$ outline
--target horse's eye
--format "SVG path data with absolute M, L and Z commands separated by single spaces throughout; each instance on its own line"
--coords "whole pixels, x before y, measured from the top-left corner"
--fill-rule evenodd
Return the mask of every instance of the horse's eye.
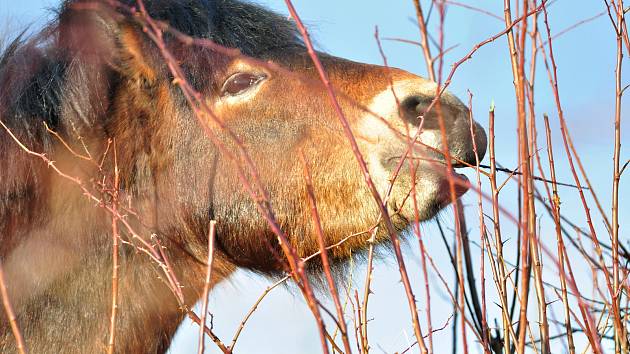
M 245 73 L 241 72 L 232 75 L 227 79 L 223 85 L 222 90 L 222 95 L 228 95 L 233 96 L 241 94 L 253 87 L 267 77 L 263 74 Z

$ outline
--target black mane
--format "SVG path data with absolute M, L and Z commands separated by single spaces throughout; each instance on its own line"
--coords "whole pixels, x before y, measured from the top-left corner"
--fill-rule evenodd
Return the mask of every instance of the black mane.
M 284 17 L 254 5 L 239 1 L 227 0 L 155 0 L 146 2 L 147 10 L 152 18 L 166 22 L 173 28 L 190 36 L 209 39 L 222 46 L 240 49 L 244 55 L 255 57 L 263 56 L 268 52 L 293 46 L 302 47 L 301 39 L 294 25 Z M 135 5 L 135 0 L 124 0 L 130 6 Z

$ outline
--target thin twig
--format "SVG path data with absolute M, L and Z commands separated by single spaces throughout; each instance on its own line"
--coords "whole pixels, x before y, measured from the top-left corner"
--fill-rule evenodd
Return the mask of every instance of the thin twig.
M 111 308 L 109 334 L 108 349 L 107 347 L 108 354 L 113 354 L 115 351 L 116 322 L 118 309 L 118 296 L 119 274 L 119 240 L 120 236 L 118 226 L 118 221 L 117 217 L 119 200 L 118 201 L 119 181 L 119 170 L 118 168 L 116 143 L 114 140 L 114 178 L 112 200 L 112 275 L 112 287 Z
M 216 220 L 211 220 L 209 224 L 208 241 L 208 252 L 206 269 L 206 273 L 203 291 L 202 299 L 201 318 L 201 322 L 198 343 L 198 354 L 204 354 L 204 346 L 205 340 L 204 332 L 206 325 L 208 310 L 208 298 L 211 282 L 212 267 L 214 258 L 214 248 L 216 228 Z
M 26 354 L 27 352 L 26 346 L 18 324 L 16 316 L 10 301 L 9 296 L 7 289 L 5 277 L 3 267 L 0 262 L 0 293 L 2 297 L 3 306 L 11 327 L 12 332 L 15 338 L 17 351 L 21 354 Z
M 345 349 L 347 353 L 351 353 L 351 350 L 346 323 L 344 317 L 344 312 L 339 297 L 335 282 L 331 273 L 331 268 L 324 238 L 324 233 L 320 218 L 314 191 L 312 179 L 307 161 L 302 151 L 300 151 L 300 158 L 303 165 L 303 171 L 309 202 L 311 209 L 311 215 L 319 248 L 324 273 L 329 287 L 329 291 L 333 300 L 337 313 L 339 328 L 341 332 L 342 340 Z
M 298 28 L 307 47 L 309 55 L 316 68 L 322 82 L 326 87 L 330 100 L 342 126 L 344 132 L 363 175 L 365 181 L 384 219 L 385 225 L 392 242 L 402 280 L 407 297 L 415 333 L 423 353 L 427 354 L 427 349 L 423 339 L 419 322 L 416 304 L 400 247 L 400 241 L 396 230 L 392 222 L 389 217 L 387 209 L 382 200 L 379 193 L 374 184 L 371 177 L 365 161 L 360 151 L 347 119 L 342 111 L 333 88 L 313 46 L 308 33 L 290 0 L 284 0 L 291 16 L 295 21 Z

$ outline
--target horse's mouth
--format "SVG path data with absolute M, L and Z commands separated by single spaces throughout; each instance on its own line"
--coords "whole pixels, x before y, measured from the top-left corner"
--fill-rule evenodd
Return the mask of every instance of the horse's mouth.
M 449 179 L 452 180 L 455 187 L 455 191 L 458 198 L 469 189 L 470 183 L 468 178 L 466 175 L 456 172 L 456 169 L 467 168 L 471 166 L 454 159 L 452 160 L 449 174 L 449 167 L 445 160 L 438 158 L 416 157 L 410 157 L 408 156 L 404 158 L 414 162 L 423 163 L 426 165 L 431 166 L 431 169 L 437 172 L 446 182 L 446 187 L 449 187 Z M 384 159 L 384 165 L 391 165 L 395 162 L 397 163 L 404 156 L 391 156 L 391 157 Z M 420 166 L 415 166 L 420 170 Z
M 388 198 L 388 205 L 393 213 L 399 215 L 408 222 L 417 218 L 421 221 L 431 220 L 437 213 L 462 196 L 470 189 L 470 183 L 468 177 L 460 173 L 456 172 L 455 168 L 469 167 L 452 162 L 451 169 L 443 159 L 422 157 L 409 159 L 400 165 L 401 156 L 389 156 L 382 159 L 382 166 L 389 177 L 388 182 L 394 184 L 391 198 Z M 415 168 L 415 174 L 411 171 L 413 164 Z M 414 196 L 417 201 L 414 206 Z M 393 174 L 396 178 L 391 178 Z M 415 183 L 415 187 L 411 183 Z

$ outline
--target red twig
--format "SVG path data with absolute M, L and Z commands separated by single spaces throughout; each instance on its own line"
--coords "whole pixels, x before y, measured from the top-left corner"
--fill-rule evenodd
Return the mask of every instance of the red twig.
M 498 15 L 491 12 L 478 7 L 473 6 L 463 3 L 455 1 L 449 0 L 444 0 L 446 3 L 452 5 L 460 7 L 476 12 L 484 14 L 499 21 L 503 22 L 503 18 Z
M 349 124 L 340 106 L 335 93 L 324 69 L 315 51 L 307 31 L 297 13 L 290 0 L 285 0 L 288 9 L 293 19 L 294 19 L 307 47 L 310 56 L 327 90 L 331 102 L 335 110 L 361 170 L 366 183 L 380 210 L 392 242 L 403 284 L 406 292 L 415 334 L 420 344 L 420 347 L 423 353 L 427 354 L 427 349 L 421 332 L 415 300 L 400 248 L 400 241 L 396 231 L 390 219 L 386 208 L 373 182 L 368 170 L 366 162 L 363 158 Z
M 115 351 L 115 332 L 118 307 L 118 296 L 119 274 L 119 240 L 120 236 L 118 226 L 118 211 L 119 172 L 117 158 L 116 142 L 114 140 L 114 178 L 112 200 L 112 289 L 111 308 L 109 334 L 108 349 L 107 347 L 108 354 L 113 354 Z
M 216 221 L 212 220 L 210 222 L 208 237 L 208 251 L 206 273 L 202 297 L 201 320 L 200 330 L 198 344 L 198 354 L 204 354 L 204 332 L 206 325 L 208 310 L 208 298 L 211 282 L 212 267 L 214 258 L 214 248 L 216 229 Z
M 3 269 L 1 262 L 0 264 L 0 293 L 2 297 L 3 306 L 11 327 L 12 332 L 15 338 L 17 351 L 21 354 L 26 354 L 27 352 L 26 346 L 18 324 L 16 316 L 10 301 Z M 4 125 L 0 120 L 0 122 L 4 127 Z
M 551 38 L 551 33 L 548 21 L 547 11 L 544 2 L 543 4 L 544 15 L 545 24 L 549 41 L 549 55 L 552 65 L 552 69 L 548 71 L 559 116 L 561 130 L 565 149 L 570 166 L 571 171 L 577 186 L 584 209 L 591 234 L 591 238 L 599 251 L 600 261 L 601 259 L 601 249 L 592 221 L 589 209 L 585 199 L 584 195 L 573 161 L 569 145 L 567 128 L 560 100 L 558 87 L 557 68 L 553 51 L 553 46 Z M 596 328 L 590 315 L 584 307 L 580 306 L 584 318 L 589 332 L 588 338 L 595 352 L 602 353 L 601 343 L 599 342 Z M 604 263 L 603 268 L 610 293 L 612 293 L 609 275 Z M 574 282 L 570 282 L 572 286 L 575 286 Z M 570 270 L 570 263 L 567 264 Z
M 343 311 L 336 286 L 331 271 L 328 255 L 324 238 L 324 234 L 317 206 L 317 204 L 313 188 L 313 183 L 309 169 L 308 164 L 304 155 L 300 152 L 300 158 L 303 164 L 304 176 L 306 183 L 307 193 L 311 209 L 311 215 L 317 237 L 322 264 L 324 273 L 329 287 L 329 291 L 333 300 L 336 309 L 341 332 L 342 340 L 345 349 L 347 353 L 351 353 L 350 343 L 348 337 L 348 333 Z
M 426 25 L 426 20 L 423 11 L 422 7 L 419 0 L 414 0 L 414 4 L 416 12 L 417 20 L 419 26 L 420 32 L 421 40 L 420 44 L 423 51 L 424 56 L 427 69 L 428 76 L 431 81 L 435 81 L 434 57 L 432 57 L 430 47 L 428 41 L 428 33 Z

